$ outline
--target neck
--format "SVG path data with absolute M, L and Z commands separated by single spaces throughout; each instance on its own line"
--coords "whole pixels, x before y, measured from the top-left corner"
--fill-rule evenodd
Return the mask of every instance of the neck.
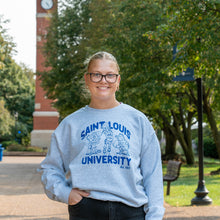
M 111 102 L 104 102 L 106 101 L 99 102 L 95 102 L 91 100 L 90 105 L 89 103 L 89 107 L 97 109 L 108 109 L 113 108 L 119 105 L 121 104 L 116 100 L 115 100 Z

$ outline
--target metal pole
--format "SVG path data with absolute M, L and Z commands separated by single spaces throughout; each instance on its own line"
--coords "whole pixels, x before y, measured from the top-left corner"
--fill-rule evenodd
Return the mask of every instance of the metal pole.
M 204 168 L 203 163 L 203 157 L 204 153 L 203 146 L 203 114 L 202 107 L 203 109 L 202 102 L 203 95 L 202 86 L 202 80 L 203 79 L 199 78 L 197 80 L 197 84 L 198 102 L 198 144 L 199 162 L 199 181 L 203 181 L 204 177 L 204 171 L 203 173 Z
M 203 129 L 202 125 L 203 121 L 203 110 L 202 101 L 203 97 L 202 88 L 202 80 L 203 79 L 199 78 L 197 80 L 196 78 L 197 84 L 198 103 L 197 108 L 198 106 L 198 146 L 199 166 L 199 177 L 198 186 L 195 192 L 193 192 L 197 195 L 191 201 L 191 205 L 208 205 L 212 203 L 212 200 L 206 195 L 210 192 L 206 189 L 205 184 L 204 176 L 203 157 Z

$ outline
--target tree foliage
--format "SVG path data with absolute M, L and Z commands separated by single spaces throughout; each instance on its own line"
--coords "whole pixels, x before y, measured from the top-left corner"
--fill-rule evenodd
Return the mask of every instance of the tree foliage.
M 148 2 L 132 1 L 120 2 L 117 8 L 117 12 L 114 14 L 112 23 L 115 25 L 109 25 L 107 28 L 111 34 L 105 42 L 116 54 L 116 56 L 119 60 L 122 71 L 122 80 L 119 97 L 124 101 L 143 111 L 159 127 L 166 133 L 166 142 L 175 144 L 178 139 L 183 149 L 188 164 L 194 164 L 194 159 L 191 141 L 191 128 L 193 116 L 195 115 L 195 110 L 192 106 L 191 100 L 187 97 L 183 97 L 184 89 L 180 90 L 177 86 L 173 84 L 172 79 L 169 75 L 164 74 L 164 70 L 172 61 L 172 50 L 169 48 L 161 47 L 161 42 L 152 40 L 151 38 L 146 38 L 146 31 L 151 32 L 155 32 L 158 26 L 168 21 L 163 16 L 168 6 L 162 1 L 152 1 Z
M 10 37 L 8 36 L 6 31 L 3 26 L 5 23 L 1 17 L 0 22 L 0 91 L 1 109 L 5 116 L 1 118 L 1 123 L 6 125 L 1 128 L 3 128 L 8 125 L 8 129 L 5 128 L 5 131 L 12 136 L 17 133 L 16 129 L 21 129 L 21 135 L 25 136 L 29 132 L 32 130 L 32 115 L 34 108 L 34 85 L 33 72 L 23 64 L 19 65 L 12 59 L 12 55 L 15 51 L 15 45 Z M 11 118 L 15 119 L 15 115 L 18 115 L 16 124 Z M 13 129 L 9 133 L 9 127 L 11 127 L 13 122 L 14 124 Z M 1 138 L 3 134 L 3 130 L 0 134 Z
M 194 68 L 196 77 L 203 76 L 204 84 L 204 109 L 207 114 L 207 122 L 214 122 L 212 127 L 216 127 L 215 115 L 219 113 L 219 67 L 219 4 L 213 1 L 173 1 L 153 0 L 147 1 L 129 0 L 125 1 L 111 0 L 101 0 L 79 1 L 68 0 L 62 1 L 59 12 L 54 17 L 48 31 L 47 42 L 45 46 L 45 54 L 47 58 L 47 64 L 52 67 L 50 72 L 40 73 L 43 80 L 43 86 L 47 91 L 48 97 L 56 100 L 55 105 L 63 116 L 77 109 L 87 103 L 89 99 L 84 95 L 84 89 L 81 81 L 84 71 L 83 61 L 91 54 L 99 50 L 106 50 L 112 53 L 117 57 L 121 69 L 120 73 L 122 78 L 119 91 L 117 95 L 119 100 L 128 103 L 144 112 L 154 124 L 165 132 L 167 140 L 170 145 L 170 152 L 175 152 L 175 144 L 178 139 L 182 147 L 188 164 L 194 164 L 194 156 L 192 151 L 191 128 L 197 113 L 196 107 L 197 103 L 196 90 L 196 84 L 192 82 L 174 83 L 172 79 L 173 75 L 177 75 L 188 67 Z M 173 60 L 173 48 L 174 44 L 178 44 L 178 53 L 175 60 Z
M 170 1 L 170 5 L 166 11 L 168 20 L 166 24 L 159 25 L 155 32 L 148 32 L 147 37 L 160 42 L 163 47 L 168 48 L 172 48 L 176 43 L 178 47 L 178 52 L 176 58 L 167 68 L 164 72 L 170 75 L 177 75 L 188 67 L 193 68 L 195 73 L 195 78 L 202 77 L 204 83 L 203 90 L 203 107 L 206 118 L 211 128 L 212 132 L 220 159 L 220 133 L 217 126 L 220 112 L 219 109 L 219 88 L 220 76 L 219 72 L 220 60 L 220 37 L 219 33 L 220 23 L 220 4 L 216 1 L 188 1 Z M 185 93 L 191 100 L 196 107 L 197 103 L 197 95 L 190 85 L 186 85 L 185 89 Z
M 1 139 L 9 137 L 12 131 L 12 126 L 13 128 L 15 121 L 14 123 L 14 118 L 11 116 L 9 111 L 5 108 L 5 104 L 4 100 L 0 100 L 0 139 Z
M 48 30 L 47 41 L 45 45 L 45 55 L 47 58 L 46 64 L 51 67 L 51 70 L 43 73 L 37 73 L 41 76 L 42 82 L 42 86 L 47 90 L 47 96 L 51 99 L 56 100 L 55 107 L 58 109 L 62 116 L 69 114 L 86 103 L 86 96 L 83 96 L 84 92 L 83 82 L 82 82 L 84 70 L 84 62 L 86 55 L 86 50 L 82 48 L 81 43 L 84 39 L 84 25 L 89 22 L 88 9 L 88 5 L 87 1 L 72 0 L 62 1 L 59 9 L 58 14 L 54 14 L 51 24 Z

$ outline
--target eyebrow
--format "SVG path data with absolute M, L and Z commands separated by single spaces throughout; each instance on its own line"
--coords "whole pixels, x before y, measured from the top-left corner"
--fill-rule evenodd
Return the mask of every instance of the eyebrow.
M 108 72 L 105 74 L 101 73 L 103 72 L 97 71 L 92 71 L 87 73 L 99 73 L 103 75 L 110 74 L 117 74 L 119 73 L 112 72 Z

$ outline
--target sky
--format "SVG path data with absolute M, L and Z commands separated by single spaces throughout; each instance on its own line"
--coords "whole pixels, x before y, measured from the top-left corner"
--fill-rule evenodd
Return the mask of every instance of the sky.
M 8 29 L 7 34 L 13 38 L 13 42 L 16 44 L 16 48 L 17 54 L 12 56 L 14 60 L 15 60 L 17 64 L 24 63 L 27 67 L 31 68 L 35 73 L 36 69 L 36 0 L 0 0 L 0 15 L 3 15 L 3 20 L 10 20 L 8 24 L 3 26 Z

